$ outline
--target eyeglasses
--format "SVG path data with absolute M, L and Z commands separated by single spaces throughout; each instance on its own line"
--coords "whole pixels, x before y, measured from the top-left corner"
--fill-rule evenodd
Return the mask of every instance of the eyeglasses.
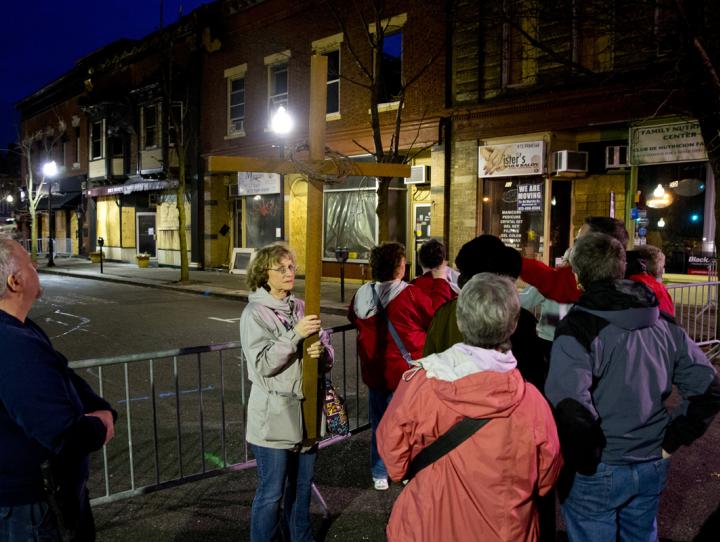
M 271 268 L 267 269 L 270 271 L 274 271 L 280 273 L 281 275 L 285 275 L 289 273 L 294 274 L 296 271 L 296 266 L 294 265 L 290 265 L 288 266 L 283 266 L 276 268 Z

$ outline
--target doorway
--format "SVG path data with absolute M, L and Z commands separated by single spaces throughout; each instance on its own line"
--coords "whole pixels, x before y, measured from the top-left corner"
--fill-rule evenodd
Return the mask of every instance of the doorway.
M 138 253 L 146 253 L 150 255 L 150 257 L 156 257 L 156 213 L 136 213 L 137 227 L 137 249 Z

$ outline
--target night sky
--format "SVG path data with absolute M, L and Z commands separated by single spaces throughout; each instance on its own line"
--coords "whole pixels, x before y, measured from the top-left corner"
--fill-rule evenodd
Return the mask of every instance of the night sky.
M 0 30 L 0 149 L 17 140 L 19 120 L 15 107 L 16 102 L 38 90 L 71 69 L 77 60 L 109 43 L 122 38 L 139 39 L 160 27 L 161 4 L 165 4 L 163 22 L 167 25 L 177 21 L 180 6 L 185 15 L 209 0 L 9 0 L 2 3 Z

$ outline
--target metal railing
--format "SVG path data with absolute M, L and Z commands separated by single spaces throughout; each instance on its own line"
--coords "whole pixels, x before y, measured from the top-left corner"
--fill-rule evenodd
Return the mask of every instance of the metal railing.
M 711 358 L 717 356 L 720 343 L 718 336 L 718 298 L 720 282 L 715 281 L 687 284 L 675 284 L 667 285 L 668 291 L 675 305 L 675 319 L 687 332 L 690 337 L 700 346 L 708 348 L 708 354 Z
M 71 362 L 70 367 L 95 384 L 94 388 L 120 412 L 115 438 L 98 454 L 93 455 L 89 485 L 95 506 L 257 466 L 245 438 L 246 408 L 250 387 L 239 341 L 229 343 L 115 357 Z M 335 350 L 335 362 L 332 372 L 334 386 L 346 400 L 352 433 L 368 428 L 366 387 L 361 384 L 359 362 L 355 350 L 355 329 L 351 324 L 332 328 L 331 341 Z M 319 443 L 322 448 L 349 437 L 329 437 Z M 312 488 L 326 513 L 327 509 L 317 488 Z
M 70 256 L 74 254 L 73 241 L 71 238 L 54 238 L 53 241 L 54 256 Z M 38 254 L 43 255 L 47 255 L 49 243 L 49 238 L 38 238 L 36 245 Z M 31 251 L 32 241 L 29 239 L 22 239 L 18 241 L 29 253 Z

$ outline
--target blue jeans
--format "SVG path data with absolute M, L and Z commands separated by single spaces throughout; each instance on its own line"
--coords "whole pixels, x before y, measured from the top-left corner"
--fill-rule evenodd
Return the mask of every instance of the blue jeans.
M 47 502 L 37 502 L 32 504 L 12 506 L 0 506 L 0 541 L 5 542 L 60 542 L 60 537 L 55 524 L 53 515 L 49 511 Z
M 281 526 L 280 515 L 280 503 L 284 493 L 284 529 L 286 542 L 314 542 L 310 520 L 310 499 L 317 453 L 316 448 L 306 454 L 284 449 L 276 449 L 252 445 L 253 453 L 257 461 L 258 484 L 252 506 L 251 519 L 251 542 L 271 542 L 278 538 Z
M 658 540 L 656 518 L 660 496 L 666 485 L 670 460 L 665 458 L 651 461 L 626 465 L 610 465 L 600 462 L 596 473 L 591 476 L 576 474 L 568 496 L 561 507 L 570 541 L 602 542 L 620 540 L 624 542 L 649 542 Z
M 385 466 L 378 452 L 376 436 L 376 432 L 382 418 L 392 398 L 393 393 L 385 390 L 380 390 L 369 388 L 369 414 L 371 429 L 371 460 L 370 458 L 371 474 L 374 479 L 387 478 L 388 474 Z

